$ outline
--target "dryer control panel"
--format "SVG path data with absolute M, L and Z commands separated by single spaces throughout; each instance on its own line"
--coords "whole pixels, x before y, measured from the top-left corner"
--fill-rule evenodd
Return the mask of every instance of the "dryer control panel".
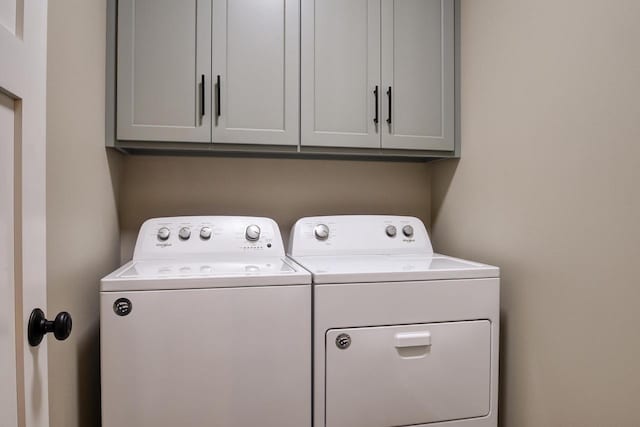
M 423 222 L 419 218 L 402 216 L 360 215 L 345 215 L 343 216 L 330 216 L 308 217 L 298 220 L 292 230 L 290 237 L 289 254 L 293 256 L 302 256 L 348 254 L 432 254 L 433 250 L 429 237 Z
M 272 219 L 261 217 L 201 216 L 185 216 L 148 219 L 142 226 L 138 235 L 133 260 L 179 258 L 184 256 L 193 257 L 214 255 L 219 256 L 236 256 L 240 254 L 254 254 L 258 256 L 284 256 L 284 249 L 278 225 Z

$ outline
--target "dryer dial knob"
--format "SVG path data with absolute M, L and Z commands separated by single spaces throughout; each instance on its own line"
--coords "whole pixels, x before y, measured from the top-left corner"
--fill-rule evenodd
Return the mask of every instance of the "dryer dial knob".
M 407 237 L 412 237 L 414 233 L 414 230 L 412 226 L 410 225 L 405 225 L 402 230 L 404 235 Z
M 182 227 L 179 231 L 179 236 L 181 240 L 187 240 L 190 238 L 191 234 L 191 232 L 189 228 L 187 227 Z
M 329 228 L 327 225 L 323 224 L 318 224 L 314 229 L 314 236 L 319 240 L 323 241 L 328 239 L 330 232 Z
M 167 241 L 170 236 L 171 233 L 168 227 L 163 227 L 158 230 L 157 235 L 158 240 L 163 241 Z
M 210 227 L 206 226 L 204 227 L 202 227 L 200 231 L 200 238 L 204 240 L 208 240 L 210 239 L 212 234 L 212 230 Z
M 246 229 L 245 236 L 248 241 L 250 241 L 254 242 L 259 240 L 261 232 L 260 228 L 258 225 L 252 224 L 253 225 L 249 225 Z
M 396 227 L 392 225 L 388 225 L 385 230 L 387 236 L 391 237 L 395 237 L 397 233 L 397 231 Z

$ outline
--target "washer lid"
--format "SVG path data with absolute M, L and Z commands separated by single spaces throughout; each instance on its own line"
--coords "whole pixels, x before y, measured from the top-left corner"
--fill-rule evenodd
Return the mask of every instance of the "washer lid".
M 243 261 L 231 259 L 219 260 L 147 260 L 131 261 L 101 280 L 101 291 L 129 291 L 237 287 L 288 285 L 310 284 L 311 278 L 309 273 L 289 259 L 278 257 L 273 258 L 255 258 Z
M 311 272 L 313 277 L 313 283 L 320 284 L 382 282 L 412 281 L 483 278 L 499 277 L 499 268 L 487 265 L 436 254 L 431 255 L 410 254 L 402 255 L 312 256 L 295 257 L 294 260 Z

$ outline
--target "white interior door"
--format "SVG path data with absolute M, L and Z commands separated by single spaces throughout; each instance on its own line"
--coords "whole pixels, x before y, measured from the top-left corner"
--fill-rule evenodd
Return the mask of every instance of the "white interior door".
M 381 113 L 379 109 L 382 96 L 380 85 L 380 0 L 302 0 L 301 45 L 301 146 L 318 146 L 380 148 L 380 137 Z
M 0 426 L 5 427 L 45 427 L 49 425 L 48 399 L 47 351 L 45 341 L 38 347 L 31 347 L 26 340 L 28 319 L 33 307 L 46 307 L 45 220 L 46 59 L 47 2 L 43 0 L 1 0 L 0 5 Z
M 384 91 L 384 124 L 382 132 L 382 148 L 392 149 L 439 150 L 454 150 L 454 0 L 382 0 L 382 84 Z
M 215 114 L 213 132 L 213 143 L 267 144 L 272 145 L 298 145 L 299 134 L 299 0 L 214 0 L 213 51 L 213 76 L 215 80 Z

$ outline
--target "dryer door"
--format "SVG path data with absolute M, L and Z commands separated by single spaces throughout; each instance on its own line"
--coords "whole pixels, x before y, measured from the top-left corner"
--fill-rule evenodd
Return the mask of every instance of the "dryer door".
M 333 329 L 326 332 L 326 427 L 376 427 L 405 426 L 486 416 L 490 410 L 490 364 L 491 328 L 489 320 L 342 329 Z

